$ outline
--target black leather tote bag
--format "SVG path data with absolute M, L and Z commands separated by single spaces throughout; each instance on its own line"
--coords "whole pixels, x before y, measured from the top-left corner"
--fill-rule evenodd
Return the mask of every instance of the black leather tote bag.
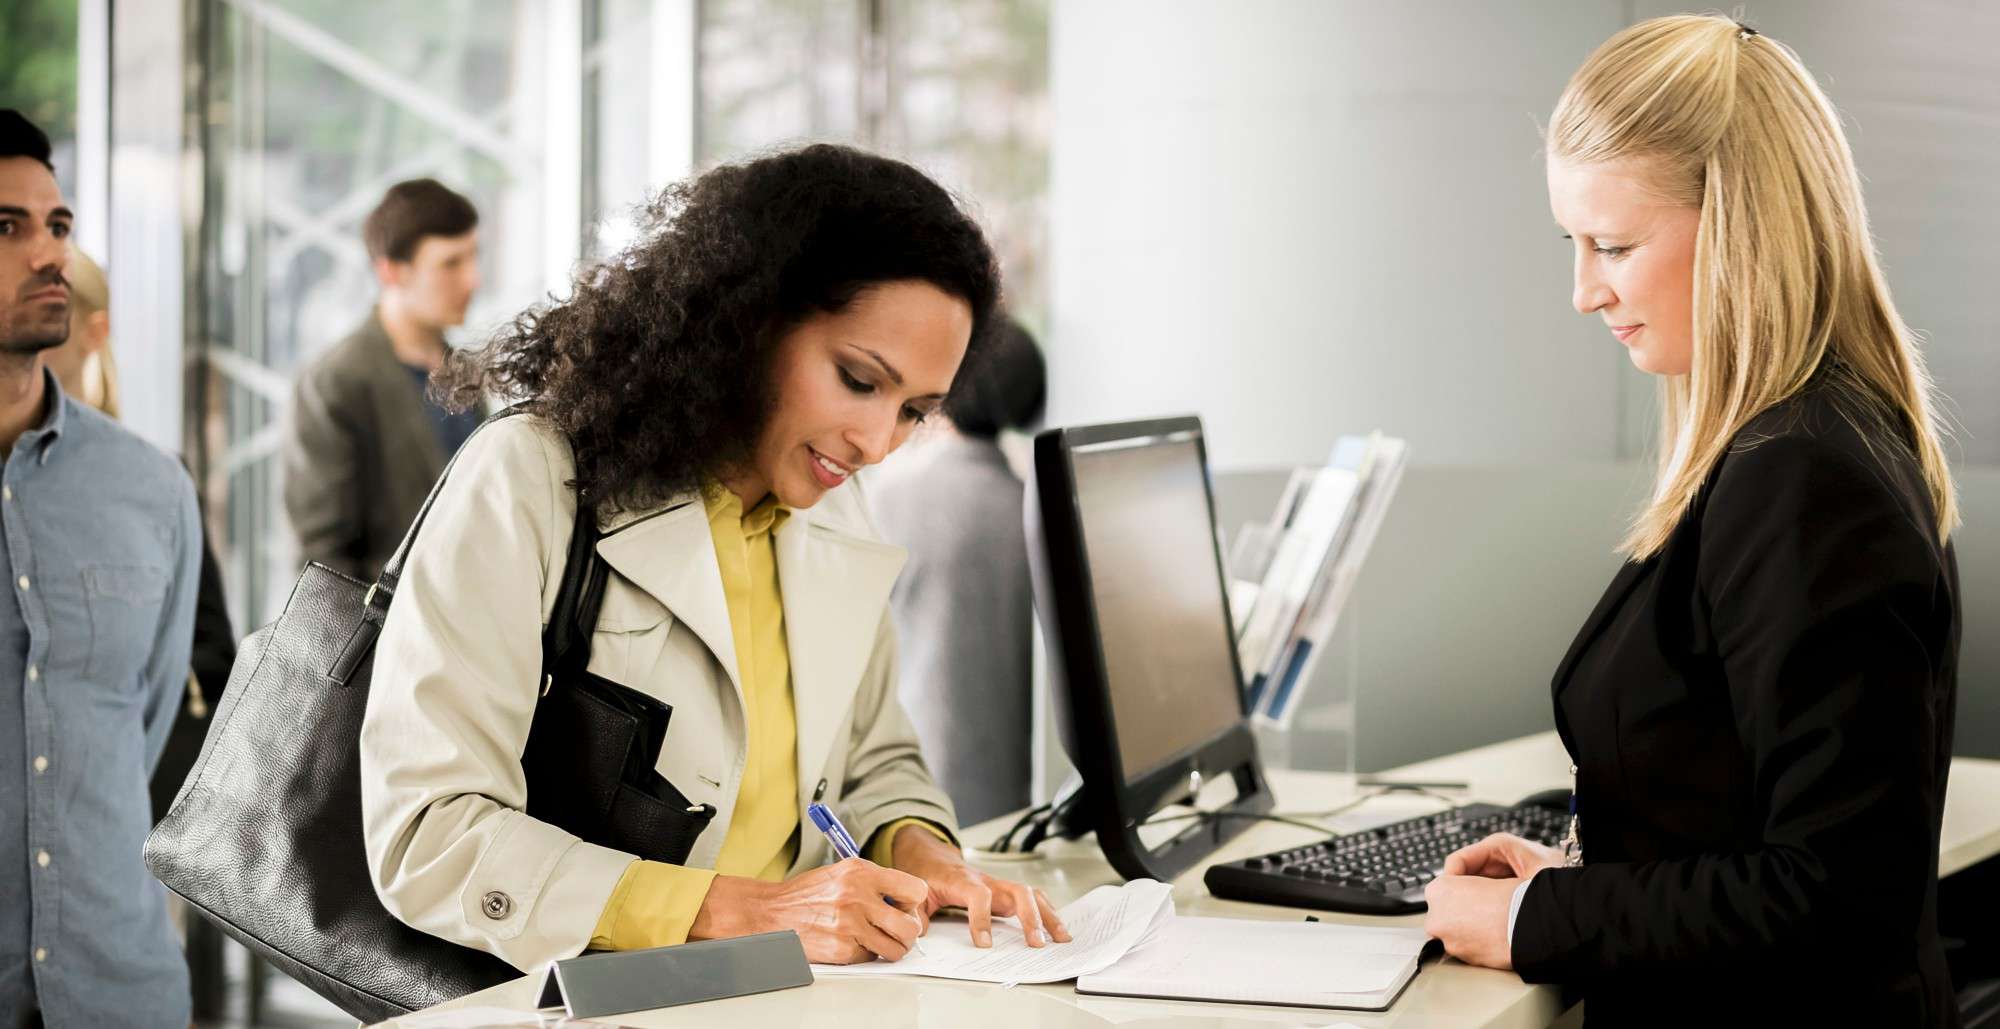
M 244 640 L 196 763 L 167 815 L 145 841 L 145 861 L 161 882 L 251 950 L 365 1023 L 401 1015 L 509 980 L 521 974 L 501 959 L 409 927 L 385 909 L 374 891 L 363 848 L 358 742 L 372 670 L 373 650 L 410 548 L 450 470 L 449 465 L 393 557 L 372 586 L 313 563 L 303 571 L 279 619 Z M 671 710 L 660 701 L 585 672 L 607 571 L 593 551 L 598 532 L 590 506 L 579 502 L 576 528 L 544 644 L 543 689 L 524 754 L 532 814 L 595 842 L 661 861 L 681 863 L 715 811 L 688 801 L 653 768 Z

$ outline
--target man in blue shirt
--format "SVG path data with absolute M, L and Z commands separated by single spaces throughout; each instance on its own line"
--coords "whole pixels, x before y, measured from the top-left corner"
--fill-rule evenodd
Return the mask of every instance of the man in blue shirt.
M 48 138 L 14 110 L 0 110 L 0 455 L 0 571 L 7 599 L 0 600 L 0 1027 L 186 1026 L 189 1018 L 188 972 L 167 915 L 164 890 L 145 869 L 140 850 L 152 822 L 147 778 L 164 745 L 187 679 L 202 537 L 193 489 L 180 464 L 86 406 L 66 399 L 41 352 L 64 341 L 70 324 L 65 244 L 72 218 L 53 176 Z

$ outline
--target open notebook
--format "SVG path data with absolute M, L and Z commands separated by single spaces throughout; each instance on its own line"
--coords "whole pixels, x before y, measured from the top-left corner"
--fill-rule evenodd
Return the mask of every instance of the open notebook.
M 1148 937 L 1112 965 L 1077 979 L 1078 993 L 1371 1010 L 1386 1010 L 1415 975 L 1427 938 L 1420 928 L 1358 927 L 1325 923 L 1174 917 L 1158 922 Z

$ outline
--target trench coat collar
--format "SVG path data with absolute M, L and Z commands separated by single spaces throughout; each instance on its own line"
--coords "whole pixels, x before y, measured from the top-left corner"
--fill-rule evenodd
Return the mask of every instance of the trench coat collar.
M 810 508 L 794 510 L 773 535 L 786 626 L 797 727 L 798 765 L 802 794 L 811 791 L 877 645 L 892 587 L 906 559 L 904 550 L 877 540 L 855 481 Z M 692 490 L 651 511 L 614 513 L 603 519 L 598 553 L 620 574 L 660 602 L 705 645 L 726 672 L 741 706 L 744 696 L 727 605 L 705 507 Z

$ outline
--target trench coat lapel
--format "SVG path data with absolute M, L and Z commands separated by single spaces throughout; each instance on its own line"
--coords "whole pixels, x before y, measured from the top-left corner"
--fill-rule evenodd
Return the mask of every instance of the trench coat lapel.
M 679 623 L 693 632 L 708 648 L 725 671 L 741 705 L 743 695 L 728 608 L 705 507 L 696 495 L 688 494 L 656 512 L 609 519 L 596 550 L 603 559 L 638 588 L 662 603 Z
M 809 800 L 876 646 L 893 585 L 907 558 L 903 549 L 812 523 L 810 511 L 796 511 L 776 533 L 776 558 L 786 621 L 797 728 L 797 757 L 802 801 Z

